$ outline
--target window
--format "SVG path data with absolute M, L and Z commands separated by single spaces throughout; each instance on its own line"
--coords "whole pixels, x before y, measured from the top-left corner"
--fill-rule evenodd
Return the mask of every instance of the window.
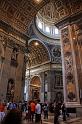
M 58 34 L 59 33 L 57 28 L 55 28 L 55 34 Z
M 39 20 L 38 26 L 41 30 L 42 28 L 42 24 Z
M 50 30 L 48 26 L 46 28 L 46 32 L 50 32 Z
M 38 14 L 36 17 L 36 25 L 40 32 L 45 35 L 49 37 L 50 38 L 55 38 L 53 39 L 57 38 L 60 39 L 60 35 L 59 31 L 54 24 L 48 23 L 46 22 L 48 21 L 44 21 L 41 16 L 40 18 Z
M 54 88 L 61 87 L 63 86 L 62 76 L 61 72 L 55 72 L 55 81 Z

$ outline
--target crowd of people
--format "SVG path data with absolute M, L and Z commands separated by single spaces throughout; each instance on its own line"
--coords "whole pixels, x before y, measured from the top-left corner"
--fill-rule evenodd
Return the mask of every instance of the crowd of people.
M 44 111 L 44 118 L 47 118 L 48 120 L 48 107 L 46 103 L 44 105 L 40 103 L 40 100 L 34 101 L 32 100 L 27 103 L 26 101 L 22 102 L 20 101 L 19 103 L 13 102 L 4 103 L 0 102 L 0 122 L 5 122 L 2 120 L 8 120 L 4 118 L 9 117 L 10 117 L 10 121 L 11 121 L 11 117 L 7 115 L 9 114 L 14 116 L 15 117 L 14 113 L 16 112 L 18 114 L 20 110 L 21 120 L 27 120 L 29 122 L 34 122 L 35 120 L 35 123 L 40 123 L 42 121 L 41 118 L 42 111 Z M 25 116 L 23 116 L 23 113 L 25 113 Z
M 64 121 L 66 121 L 66 116 L 69 116 L 66 110 L 65 104 L 64 103 L 62 104 L 58 102 L 54 102 L 53 104 L 49 104 L 49 105 L 46 103 L 40 103 L 40 100 L 34 101 L 32 100 L 27 103 L 28 102 L 22 102 L 20 101 L 19 103 L 13 102 L 4 103 L 0 102 L 0 120 L 1 124 L 7 124 L 7 120 L 8 122 L 8 124 L 9 124 L 12 122 L 10 121 L 14 121 L 12 123 L 12 124 L 14 124 L 17 118 L 17 121 L 22 122 L 22 120 L 27 120 L 29 122 L 35 122 L 35 124 L 40 123 L 42 123 L 42 120 L 41 115 L 44 115 L 44 119 L 48 119 L 48 114 L 49 112 L 53 112 L 54 114 L 54 124 L 58 124 L 60 122 L 58 121 L 60 114 L 61 109 L 62 111 L 63 122 Z M 25 116 L 23 116 L 23 113 L 25 113 Z M 20 123 L 16 122 L 18 123 L 16 124 L 21 124 Z

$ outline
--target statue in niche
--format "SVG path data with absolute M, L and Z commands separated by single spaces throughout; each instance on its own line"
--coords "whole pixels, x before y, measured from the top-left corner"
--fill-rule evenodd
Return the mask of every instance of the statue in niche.
M 11 65 L 17 67 L 18 66 L 17 59 L 18 53 L 18 49 L 15 47 L 14 46 L 11 56 Z
M 13 101 L 14 95 L 15 84 L 13 79 L 9 79 L 7 87 L 7 100 L 9 101 Z

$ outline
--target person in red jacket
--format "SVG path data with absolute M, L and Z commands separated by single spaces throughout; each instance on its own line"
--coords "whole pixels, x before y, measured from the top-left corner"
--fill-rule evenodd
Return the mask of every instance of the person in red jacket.
M 0 103 L 0 123 L 2 121 L 5 115 L 5 106 L 1 101 Z
M 31 121 L 33 122 L 35 111 L 35 102 L 33 101 L 32 100 L 30 105 L 31 109 Z

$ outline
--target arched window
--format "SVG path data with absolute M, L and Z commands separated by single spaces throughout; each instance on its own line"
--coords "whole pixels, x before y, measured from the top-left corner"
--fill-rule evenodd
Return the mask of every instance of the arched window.
M 45 20 L 41 15 L 40 17 L 40 13 L 39 12 L 36 16 L 36 25 L 39 31 L 43 34 L 50 38 L 56 39 L 54 38 L 60 38 L 60 34 L 59 31 L 56 26 L 52 23 L 47 22 L 47 20 Z
M 38 26 L 41 30 L 42 28 L 42 24 L 39 20 L 38 25 Z

